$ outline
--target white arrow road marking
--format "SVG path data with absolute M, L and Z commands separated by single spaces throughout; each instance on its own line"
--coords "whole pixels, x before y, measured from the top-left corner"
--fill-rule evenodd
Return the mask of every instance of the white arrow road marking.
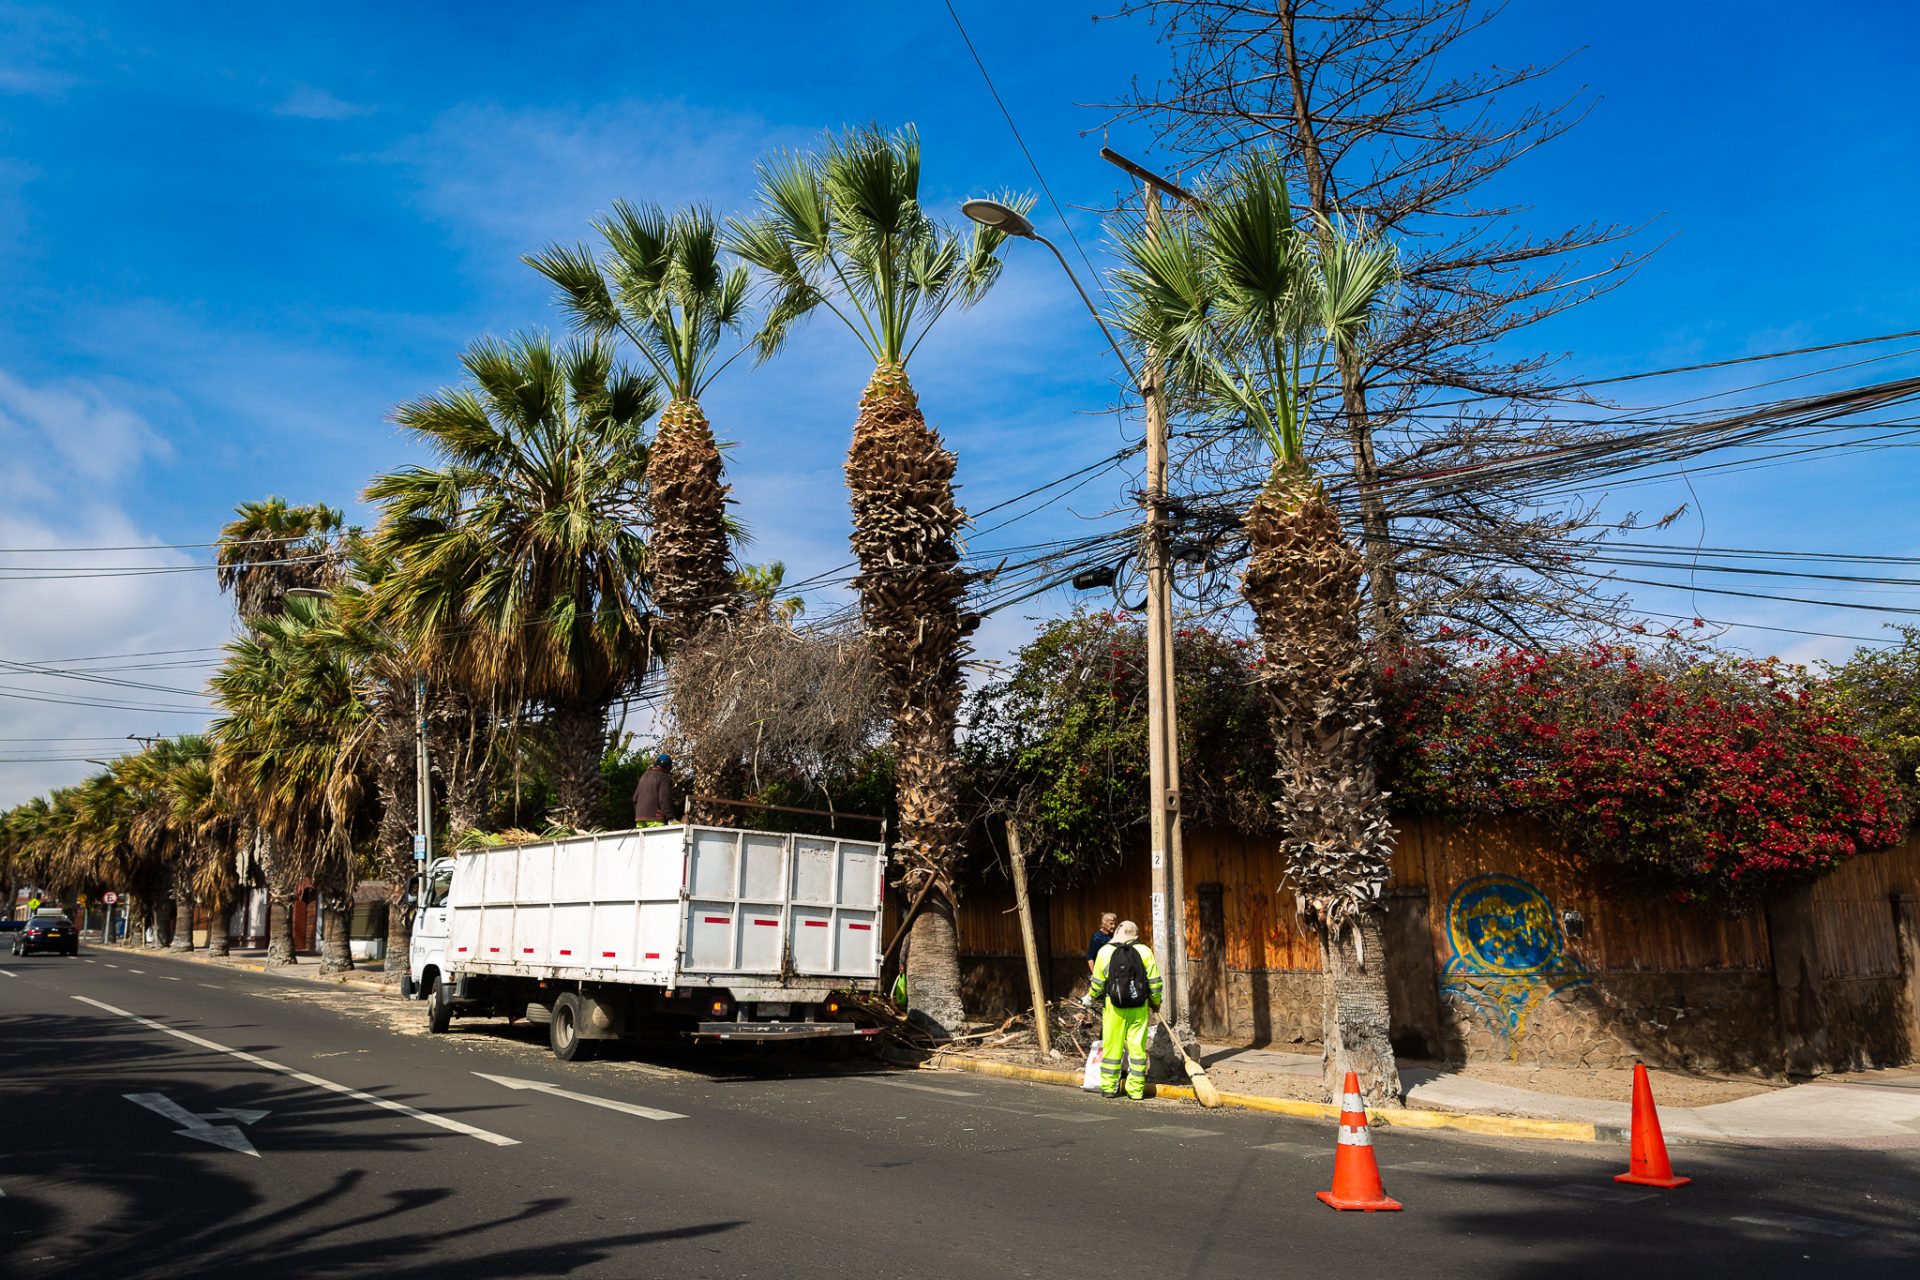
M 148 1028 L 206 1049 L 226 1054 L 260 1068 L 282 1074 L 306 1084 L 332 1092 L 497 1146 L 519 1145 L 519 1141 L 466 1124 L 460 1121 L 416 1109 L 397 1102 L 355 1089 L 174 1028 L 94 999 L 82 996 L 72 996 L 75 1000 L 128 1019 Z
M 123 1094 L 127 1100 L 157 1113 L 181 1126 L 176 1133 L 258 1158 L 259 1153 L 236 1125 L 211 1125 L 213 1119 L 249 1117 L 251 1122 L 267 1115 L 266 1111 L 238 1111 L 226 1110 L 196 1116 L 161 1093 Z
M 542 1082 L 492 1075 L 486 1073 L 474 1072 L 479 1077 L 514 1090 L 534 1090 L 575 1101 L 653 1120 L 668 1120 L 686 1118 L 683 1114 L 587 1095 Z

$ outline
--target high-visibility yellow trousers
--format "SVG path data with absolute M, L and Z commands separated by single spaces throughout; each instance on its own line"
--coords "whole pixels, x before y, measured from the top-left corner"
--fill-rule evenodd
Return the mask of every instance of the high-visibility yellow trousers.
M 1135 1100 L 1143 1098 L 1148 1063 L 1147 1036 L 1151 1021 L 1151 1008 L 1145 1005 L 1131 1009 L 1118 1008 L 1108 1000 L 1104 1005 L 1102 1028 L 1101 1090 L 1106 1096 L 1119 1093 L 1124 1065 L 1126 1095 Z

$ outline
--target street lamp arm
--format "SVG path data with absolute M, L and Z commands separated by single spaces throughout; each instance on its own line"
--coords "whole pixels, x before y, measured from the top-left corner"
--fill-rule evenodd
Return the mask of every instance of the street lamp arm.
M 1146 380 L 1135 371 L 1133 366 L 1119 345 L 1114 335 L 1061 251 L 1053 242 L 1034 231 L 1029 237 L 1046 246 L 1054 255 L 1103 333 L 1120 363 L 1143 394 L 1148 394 L 1150 387 Z

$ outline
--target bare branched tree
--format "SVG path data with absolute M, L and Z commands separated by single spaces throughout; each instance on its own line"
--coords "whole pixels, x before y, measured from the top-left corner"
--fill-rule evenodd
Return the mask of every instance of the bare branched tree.
M 1591 104 L 1584 91 L 1544 105 L 1534 95 L 1563 63 L 1469 71 L 1471 41 L 1501 10 L 1487 0 L 1136 0 L 1119 12 L 1155 25 L 1173 63 L 1165 80 L 1138 85 L 1113 107 L 1117 117 L 1145 122 L 1182 168 L 1206 177 L 1250 147 L 1278 149 L 1298 199 L 1324 229 L 1354 219 L 1400 243 L 1404 282 L 1364 359 L 1344 360 L 1329 395 L 1338 399 L 1337 429 L 1309 447 L 1349 475 L 1328 488 L 1362 535 L 1369 630 L 1388 643 L 1445 621 L 1517 640 L 1607 621 L 1619 612 L 1564 547 L 1634 523 L 1630 515 L 1609 521 L 1594 507 L 1536 497 L 1514 483 L 1431 495 L 1419 480 L 1593 433 L 1566 406 L 1584 402 L 1554 374 L 1550 356 L 1518 346 L 1513 335 L 1619 286 L 1640 258 L 1625 243 L 1637 228 L 1603 221 L 1539 234 L 1521 226 L 1527 207 L 1504 196 L 1511 165 L 1575 127 Z M 1212 474 L 1226 488 L 1257 483 L 1214 433 L 1190 435 L 1189 481 Z
M 667 674 L 667 711 L 672 749 L 679 752 L 695 741 L 702 752 L 736 767 L 756 791 L 775 780 L 802 779 L 820 785 L 842 773 L 884 739 L 889 715 L 887 692 L 859 630 L 803 630 L 794 625 L 790 611 L 767 602 L 718 626 L 710 626 L 679 648 Z

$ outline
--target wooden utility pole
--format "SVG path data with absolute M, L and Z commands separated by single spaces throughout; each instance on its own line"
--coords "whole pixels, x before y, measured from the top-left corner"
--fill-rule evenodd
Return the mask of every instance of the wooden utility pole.
M 1170 556 L 1167 522 L 1168 428 L 1162 382 L 1164 367 L 1159 351 L 1147 350 L 1141 378 L 1146 420 L 1146 482 L 1143 551 L 1147 575 L 1147 674 L 1149 709 L 1150 827 L 1153 940 L 1171 971 L 1163 1012 L 1183 1040 L 1188 1036 L 1185 940 L 1184 868 L 1180 865 L 1178 732 L 1173 680 Z M 1150 231 L 1159 223 L 1159 195 L 1153 184 L 1145 187 L 1144 205 Z
M 1028 891 L 1024 856 L 1016 821 L 1010 817 L 1006 821 L 1008 848 L 1035 1021 L 1035 1028 L 1040 1052 L 1043 1058 L 1051 1055 L 1050 1027 Z

